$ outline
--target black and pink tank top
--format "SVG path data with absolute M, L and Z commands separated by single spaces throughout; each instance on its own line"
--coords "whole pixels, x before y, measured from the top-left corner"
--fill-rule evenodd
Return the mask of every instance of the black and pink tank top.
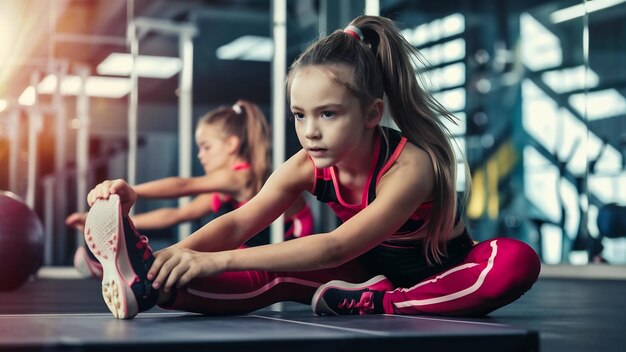
M 397 159 L 408 141 L 399 131 L 382 126 L 383 132 L 378 131 L 375 140 L 375 151 L 372 157 L 370 172 L 362 193 L 361 202 L 357 204 L 350 204 L 343 200 L 336 172 L 335 167 L 319 169 L 315 167 L 315 181 L 312 193 L 321 201 L 327 203 L 339 218 L 345 222 L 363 209 L 376 198 L 376 187 L 381 178 Z M 430 216 L 432 208 L 432 201 L 421 203 L 412 215 L 388 240 L 410 240 L 415 238 L 416 232 L 423 228 Z M 382 138 L 381 133 L 385 133 L 388 138 Z

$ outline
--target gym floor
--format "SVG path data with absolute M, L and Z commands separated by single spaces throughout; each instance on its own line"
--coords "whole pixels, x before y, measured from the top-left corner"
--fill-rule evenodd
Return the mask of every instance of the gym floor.
M 33 279 L 14 292 L 0 292 L 0 351 L 128 351 L 148 348 L 152 351 L 205 350 L 219 351 L 270 350 L 274 351 L 365 350 L 389 350 L 397 348 L 417 350 L 458 351 L 469 346 L 471 351 L 623 351 L 626 341 L 624 313 L 626 309 L 626 280 L 557 279 L 542 277 L 531 291 L 516 302 L 481 319 L 466 319 L 420 316 L 381 316 L 317 317 L 312 314 L 308 306 L 295 303 L 285 303 L 279 311 L 266 309 L 242 316 L 213 317 L 154 309 L 141 314 L 133 320 L 121 321 L 112 318 L 101 298 L 99 282 L 87 279 Z

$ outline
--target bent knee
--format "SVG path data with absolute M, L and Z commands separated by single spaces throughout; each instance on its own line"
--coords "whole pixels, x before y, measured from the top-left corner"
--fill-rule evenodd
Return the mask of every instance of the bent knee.
M 511 291 L 516 291 L 522 294 L 532 287 L 537 280 L 541 269 L 541 262 L 536 252 L 527 244 L 519 240 L 507 238 L 497 239 L 498 251 L 498 255 L 494 261 L 494 265 L 495 273 L 500 284 L 500 290 L 495 290 L 501 292 L 494 292 L 494 294 L 499 295 L 507 294 Z

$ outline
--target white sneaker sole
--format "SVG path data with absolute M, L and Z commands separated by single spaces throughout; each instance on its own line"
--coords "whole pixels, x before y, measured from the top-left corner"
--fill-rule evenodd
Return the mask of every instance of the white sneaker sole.
M 328 306 L 324 300 L 320 298 L 328 288 L 338 288 L 343 290 L 356 291 L 376 285 L 383 281 L 389 281 L 384 275 L 378 275 L 365 282 L 354 284 L 339 280 L 334 280 L 318 287 L 312 299 L 311 306 L 313 312 L 318 315 L 338 315 L 335 311 Z M 381 290 L 391 290 L 394 288 L 390 286 L 384 286 Z
M 98 260 L 102 265 L 103 272 L 102 287 L 102 293 L 105 303 L 116 319 L 129 319 L 138 314 L 138 306 L 131 287 L 137 277 L 133 270 L 129 259 L 124 235 L 119 197 L 115 195 L 110 195 L 109 199 L 96 201 L 88 213 L 85 226 L 85 241 Z

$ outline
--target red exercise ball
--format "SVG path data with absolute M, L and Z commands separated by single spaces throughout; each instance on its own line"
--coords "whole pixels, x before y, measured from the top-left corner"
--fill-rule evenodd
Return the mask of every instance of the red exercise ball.
M 36 213 L 29 208 L 19 197 L 10 192 L 0 191 L 0 291 L 8 291 L 16 289 L 26 282 L 31 274 L 36 273 L 42 263 L 44 248 L 44 234 L 43 227 Z

